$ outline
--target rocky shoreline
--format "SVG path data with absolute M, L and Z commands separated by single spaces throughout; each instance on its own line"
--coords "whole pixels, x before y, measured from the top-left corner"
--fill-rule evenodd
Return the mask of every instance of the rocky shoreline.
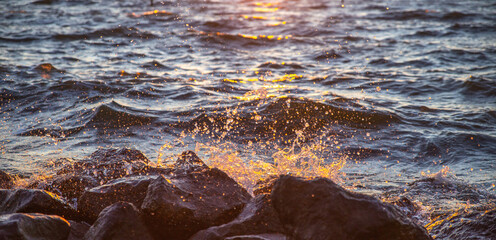
M 328 179 L 321 178 L 307 179 L 285 175 L 273 177 L 260 182 L 252 195 L 221 170 L 208 167 L 194 152 L 188 151 L 181 154 L 172 166 L 165 168 L 151 167 L 149 160 L 139 151 L 127 149 L 103 149 L 97 151 L 84 160 L 74 162 L 61 168 L 53 178 L 33 183 L 25 189 L 14 189 L 13 178 L 0 170 L 0 239 L 67 239 L 71 240 L 92 239 L 260 239 L 432 239 L 425 228 L 420 226 L 396 206 L 381 201 L 373 197 L 348 191 Z

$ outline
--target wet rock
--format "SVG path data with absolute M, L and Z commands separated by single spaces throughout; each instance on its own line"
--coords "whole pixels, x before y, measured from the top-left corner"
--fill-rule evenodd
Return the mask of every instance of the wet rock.
M 281 176 L 274 184 L 271 194 L 271 201 L 288 235 L 295 239 L 394 239 L 403 240 L 410 239 L 414 240 L 425 239 L 431 239 L 426 230 L 414 223 L 406 216 L 393 206 L 384 203 L 370 196 L 360 194 L 347 191 L 340 187 L 329 179 L 319 178 L 307 181 L 301 178 L 289 176 Z
M 271 204 L 270 195 L 266 194 L 262 194 L 253 199 L 245 207 L 238 217 L 232 221 L 223 225 L 212 227 L 195 234 L 190 240 L 239 239 L 287 239 L 287 236 L 283 234 L 285 230 L 279 219 L 278 214 Z
M 139 210 L 132 204 L 127 202 L 117 202 L 103 210 L 94 224 L 85 235 L 84 240 L 119 240 L 123 239 L 130 240 L 136 239 L 137 240 L 150 240 L 154 239 L 150 235 L 141 218 Z
M 177 174 L 190 172 L 195 171 L 200 171 L 206 169 L 208 169 L 208 166 L 192 151 L 186 151 L 179 155 L 179 156 L 173 166 L 174 172 Z
M 78 200 L 78 210 L 87 222 L 93 223 L 104 208 L 120 201 L 124 201 L 132 203 L 136 206 L 141 207 L 143 201 L 147 193 L 149 183 L 154 179 L 161 175 L 167 176 L 167 178 L 172 178 L 172 176 L 183 176 L 183 178 L 187 178 L 186 176 L 192 172 L 210 169 L 197 156 L 194 152 L 188 151 L 181 154 L 171 168 L 156 168 L 148 167 L 143 171 L 137 174 L 133 173 L 126 177 L 111 180 L 105 184 L 85 191 Z M 148 165 L 148 160 L 138 151 L 128 151 L 124 149 L 119 151 L 112 150 L 98 151 L 93 154 L 91 158 L 100 160 L 105 159 L 106 163 L 118 160 L 113 159 L 109 159 L 113 156 L 118 156 L 119 161 L 133 161 L 137 160 Z
M 236 236 L 224 238 L 226 240 L 283 240 L 290 239 L 286 236 L 281 234 L 261 234 L 259 235 L 246 235 Z
M 74 209 L 63 201 L 56 195 L 47 191 L 35 189 L 18 189 L 16 190 L 0 190 L 0 214 L 19 213 L 38 213 L 58 215 L 68 219 L 79 219 L 78 215 L 75 209 Z
M 460 210 L 460 211 L 439 216 L 426 226 L 430 233 L 437 239 L 451 239 L 455 240 L 476 239 L 496 239 L 496 209 L 494 209 L 483 211 L 475 209 L 472 211 L 468 211 Z
M 84 222 L 78 222 L 69 220 L 68 222 L 70 223 L 70 232 L 68 237 L 67 240 L 82 240 L 90 228 L 91 226 L 88 224 Z
M 274 236 L 270 239 L 331 239 L 335 240 L 350 239 L 431 239 L 426 230 L 414 223 L 406 216 L 393 206 L 383 203 L 372 197 L 346 191 L 328 179 L 320 178 L 313 180 L 305 180 L 301 178 L 286 176 L 282 176 L 278 178 L 271 178 L 258 184 L 261 192 L 244 208 L 242 213 L 234 220 L 226 224 L 209 228 L 195 234 L 191 239 L 248 239 L 252 239 L 247 236 Z
M 99 186 L 97 181 L 93 178 L 89 176 L 82 176 L 70 174 L 65 175 L 57 176 L 52 180 L 50 185 L 45 189 L 56 193 L 68 199 L 79 198 L 87 188 L 88 189 Z
M 13 187 L 14 183 L 14 179 L 7 173 L 1 170 L 0 171 L 0 189 L 9 189 Z
M 62 169 L 57 172 L 58 175 L 68 174 L 72 174 L 80 176 L 89 176 L 95 178 L 99 183 L 103 184 L 111 180 L 116 179 L 130 175 L 138 175 L 141 173 L 146 173 L 150 162 L 140 151 L 125 148 L 121 149 L 102 149 L 98 150 L 89 156 L 88 159 L 78 161 Z
M 128 177 L 114 180 L 104 185 L 90 189 L 84 192 L 78 201 L 78 210 L 81 215 L 87 222 L 92 223 L 96 220 L 101 211 L 108 206 L 120 201 L 124 201 L 132 203 L 136 206 L 141 206 L 147 194 L 148 186 L 153 179 L 158 177 L 156 176 L 138 176 L 134 177 Z
M 213 226 L 229 222 L 237 216 L 251 197 L 246 191 L 225 173 L 215 168 L 210 169 L 202 166 L 200 171 L 195 171 L 174 175 L 170 178 L 162 176 L 150 183 L 146 197 L 142 205 L 142 210 L 145 214 L 145 221 L 155 238 L 162 239 L 186 239 L 198 231 Z M 183 164 L 178 163 L 178 167 Z
M 0 239 L 39 239 L 62 240 L 67 239 L 70 229 L 69 223 L 64 219 L 58 216 L 33 213 L 29 214 L 23 213 L 10 214 L 0 215 Z
M 43 73 L 61 73 L 65 72 L 64 70 L 60 70 L 56 68 L 50 63 L 42 63 L 34 68 L 34 69 Z

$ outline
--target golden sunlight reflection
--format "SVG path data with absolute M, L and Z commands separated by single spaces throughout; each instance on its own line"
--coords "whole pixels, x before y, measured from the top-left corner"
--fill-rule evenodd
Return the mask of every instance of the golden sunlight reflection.
M 253 9 L 255 10 L 253 11 L 258 12 L 275 12 L 279 10 L 279 8 L 266 8 L 258 7 Z
M 193 29 L 189 29 L 189 31 L 192 31 L 197 33 L 201 35 L 204 35 L 212 37 L 214 36 L 225 37 L 229 37 L 236 36 L 241 37 L 246 39 L 259 40 L 280 40 L 292 38 L 292 35 L 280 35 L 274 36 L 276 35 L 255 35 L 243 34 L 239 33 L 237 34 L 233 34 L 221 32 L 207 32 Z
M 272 163 L 261 160 L 253 160 L 240 156 L 239 151 L 229 144 L 216 144 L 214 145 L 201 143 L 197 143 L 195 152 L 203 152 L 210 157 L 204 159 L 207 165 L 218 168 L 227 173 L 231 177 L 244 187 L 251 191 L 258 181 L 262 180 L 270 176 L 284 174 L 288 174 L 301 177 L 322 177 L 329 178 L 337 182 L 342 182 L 342 178 L 344 177 L 344 173 L 340 171 L 346 164 L 346 157 L 342 157 L 334 159 L 326 159 L 316 154 L 322 146 L 314 145 L 304 146 L 295 151 L 295 147 L 278 149 L 272 156 Z M 254 152 L 252 156 L 256 156 Z
M 156 15 L 173 15 L 173 13 L 163 10 L 155 10 L 151 11 L 147 11 L 142 13 L 134 13 L 134 12 L 129 15 L 132 17 L 136 17 L 136 18 L 145 16 Z

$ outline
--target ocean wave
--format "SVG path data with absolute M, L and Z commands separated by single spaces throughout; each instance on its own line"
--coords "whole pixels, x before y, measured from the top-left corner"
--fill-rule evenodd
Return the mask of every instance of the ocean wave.
M 267 102 L 260 100 L 252 101 L 243 105 L 238 111 L 236 115 L 204 113 L 186 123 L 185 127 L 190 130 L 194 130 L 203 133 L 218 135 L 222 135 L 223 131 L 229 133 L 229 138 L 234 136 L 244 140 L 267 139 L 284 139 L 302 136 L 309 138 L 314 137 L 316 133 L 332 128 L 336 125 L 362 129 L 378 128 L 385 127 L 393 123 L 400 121 L 400 118 L 391 113 L 372 110 L 368 110 L 363 107 L 359 110 L 355 106 L 351 107 L 346 101 L 336 101 L 329 103 L 320 103 L 308 99 L 288 98 L 283 98 L 279 99 L 271 99 Z
M 16 43 L 23 42 L 29 42 L 36 41 L 44 39 L 45 38 L 33 37 L 28 36 L 24 37 L 8 37 L 2 36 L 4 37 L 0 37 L 0 43 L 1 41 L 8 42 L 18 42 Z
M 91 117 L 87 124 L 93 126 L 100 128 L 121 128 L 133 126 L 142 126 L 147 125 L 153 122 L 157 117 L 147 115 L 144 113 L 134 112 L 127 107 L 121 105 L 113 101 L 108 104 L 104 104 L 95 109 L 95 113 Z
M 95 81 L 97 80 L 89 81 L 68 80 L 53 84 L 51 87 L 47 88 L 52 91 L 61 91 L 59 92 L 74 91 L 83 92 L 85 93 L 89 91 L 94 91 L 103 94 L 117 94 L 125 92 L 128 88 L 121 84 L 108 84 L 102 81 Z
M 73 135 L 76 134 L 85 128 L 81 126 L 80 127 L 76 127 L 67 129 L 60 129 L 40 128 L 33 129 L 26 131 L 25 131 L 19 134 L 19 136 L 37 136 L 42 137 L 46 136 L 54 138 L 65 138 Z
M 12 90 L 7 88 L 1 88 L 0 91 L 0 106 L 7 104 L 8 104 L 11 102 L 19 99 L 22 98 L 21 92 L 19 91 Z M 4 110 L 3 108 L 2 110 Z
M 270 62 L 266 62 L 264 63 L 259 65 L 257 68 L 264 69 L 289 69 L 296 70 L 305 69 L 305 67 L 299 64 L 295 63 L 280 63 Z
M 193 31 L 199 35 L 199 39 L 204 42 L 210 44 L 220 45 L 222 48 L 226 48 L 226 46 L 237 48 L 265 48 L 274 46 L 289 39 L 291 36 L 273 35 L 250 35 L 238 33 L 238 34 L 229 33 L 221 32 L 213 32 Z
M 460 32 L 483 34 L 494 34 L 496 31 L 496 25 L 493 23 L 480 23 L 476 24 L 472 23 L 468 22 L 470 23 L 456 23 L 450 26 L 448 29 Z
M 85 40 L 98 38 L 102 37 L 121 38 L 129 38 L 146 40 L 147 39 L 155 39 L 159 37 L 149 32 L 141 30 L 137 28 L 133 27 L 127 27 L 122 26 L 118 27 L 110 28 L 96 30 L 91 32 L 83 33 L 61 34 L 57 34 L 53 35 L 54 40 L 66 41 Z
M 441 18 L 443 20 L 461 20 L 465 18 L 471 17 L 475 17 L 476 15 L 477 14 L 468 13 L 464 13 L 456 11 L 455 11 L 444 14 Z
M 387 14 L 376 15 L 375 19 L 386 20 L 404 21 L 411 20 L 434 20 L 437 18 L 436 14 L 428 12 L 427 10 L 418 10 L 396 11 L 387 11 Z
M 152 60 L 154 61 L 147 62 L 140 66 L 143 68 L 147 70 L 173 70 L 173 68 L 163 65 L 162 63 L 156 60 Z
M 480 95 L 488 97 L 496 97 L 496 80 L 483 77 L 470 76 L 469 78 L 463 81 L 460 91 L 465 94 L 470 95 L 476 95 L 480 96 Z
M 332 49 L 330 50 L 326 50 L 325 52 L 321 53 L 314 57 L 315 60 L 320 61 L 328 61 L 334 59 L 338 59 L 343 58 L 343 55 L 339 54 L 337 50 Z M 341 50 L 340 52 L 342 52 Z

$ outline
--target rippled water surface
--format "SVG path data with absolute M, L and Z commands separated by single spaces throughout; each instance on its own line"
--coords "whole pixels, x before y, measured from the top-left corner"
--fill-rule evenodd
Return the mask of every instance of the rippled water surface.
M 0 7 L 0 169 L 24 175 L 49 171 L 51 161 L 66 157 L 81 158 L 101 147 L 132 147 L 142 151 L 155 162 L 165 162 L 183 150 L 195 150 L 212 165 L 225 169 L 248 186 L 258 177 L 270 174 L 290 172 L 305 176 L 329 176 L 352 188 L 381 196 L 403 194 L 421 203 L 431 212 L 437 209 L 457 209 L 471 205 L 494 206 L 496 171 L 496 2 L 483 0 L 439 1 L 389 1 L 287 0 L 282 1 L 218 0 L 151 1 L 137 0 L 106 1 L 92 0 L 7 0 Z M 465 187 L 445 192 L 423 186 L 431 179 Z

